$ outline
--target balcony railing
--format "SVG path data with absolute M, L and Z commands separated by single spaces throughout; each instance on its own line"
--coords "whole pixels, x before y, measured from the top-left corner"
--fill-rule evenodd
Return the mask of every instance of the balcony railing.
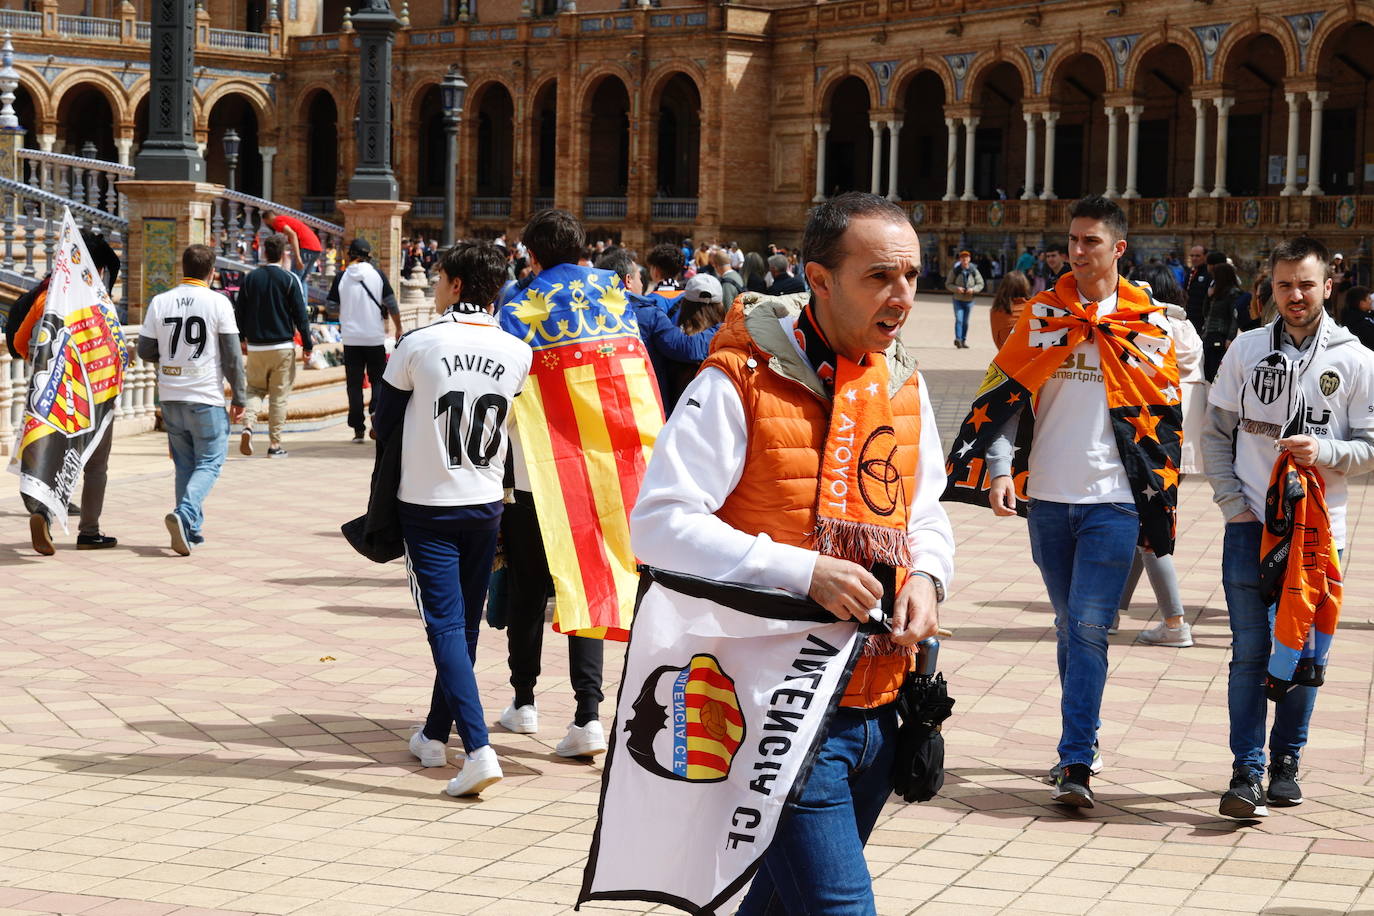
M 442 220 L 444 216 L 444 209 L 445 201 L 443 197 L 416 197 L 411 200 L 412 206 L 408 216 L 413 219 L 433 219 Z
M 121 37 L 121 25 L 119 20 L 98 18 L 83 16 L 69 16 L 59 15 L 58 20 L 58 31 L 62 36 L 107 41 L 119 41 Z
M 537 197 L 532 198 L 532 212 L 536 212 L 547 209 L 552 209 L 554 206 L 554 197 Z
M 0 10 L 0 30 L 8 31 L 12 33 L 35 34 L 42 34 L 42 14 L 38 12 L 7 10 Z
M 209 46 L 214 48 L 260 54 L 270 53 L 269 36 L 260 33 L 211 28 L 209 32 Z
M 139 21 L 135 23 L 135 40 L 140 43 L 150 42 L 151 38 L 151 22 Z
M 654 221 L 667 222 L 691 222 L 696 220 L 698 211 L 698 200 L 694 198 L 657 198 L 652 201 L 651 216 Z
M 471 217 L 475 219 L 484 218 L 498 218 L 502 219 L 509 218 L 512 209 L 510 197 L 476 197 L 471 199 L 470 212 Z
M 583 219 L 596 219 L 622 220 L 626 217 L 627 203 L 626 197 L 589 197 L 584 200 L 583 211 Z

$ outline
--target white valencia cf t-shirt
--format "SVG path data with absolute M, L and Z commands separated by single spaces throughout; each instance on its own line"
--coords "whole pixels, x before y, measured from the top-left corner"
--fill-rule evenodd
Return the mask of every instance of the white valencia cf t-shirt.
M 513 400 L 523 387 L 532 363 L 532 348 L 500 328 L 495 319 L 486 313 L 452 314 L 402 337 L 389 361 L 383 378 L 396 389 L 412 392 L 405 413 L 399 498 L 404 503 L 426 506 L 457 506 L 480 505 L 502 500 L 504 464 L 509 443 L 508 428 Z

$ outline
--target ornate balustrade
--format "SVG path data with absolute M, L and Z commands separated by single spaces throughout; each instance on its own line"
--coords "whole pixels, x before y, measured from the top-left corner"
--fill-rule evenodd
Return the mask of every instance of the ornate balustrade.
M 208 46 L 215 49 L 237 51 L 265 55 L 270 53 L 270 37 L 265 33 L 249 32 L 210 28 L 208 39 Z
M 651 210 L 651 219 L 660 222 L 692 222 L 696 220 L 698 211 L 698 200 L 694 198 L 657 198 L 652 201 Z
M 599 219 L 621 220 L 625 219 L 627 207 L 627 197 L 589 197 L 584 199 L 583 208 L 583 218 L 588 220 Z
M 18 153 L 20 174 L 24 183 L 41 191 L 81 203 L 114 216 L 123 216 L 124 201 L 116 186 L 118 181 L 133 178 L 134 167 L 99 160 L 29 149 L 21 149 Z
M 107 19 L 84 16 L 59 15 L 57 19 L 59 36 L 72 37 L 90 40 L 117 41 L 121 40 L 121 22 L 117 19 Z
M 504 219 L 511 217 L 512 202 L 510 197 L 473 197 L 470 202 L 470 216 L 475 219 L 489 218 Z
M 0 10 L 0 30 L 7 31 L 17 34 L 42 34 L 42 13 L 35 11 Z

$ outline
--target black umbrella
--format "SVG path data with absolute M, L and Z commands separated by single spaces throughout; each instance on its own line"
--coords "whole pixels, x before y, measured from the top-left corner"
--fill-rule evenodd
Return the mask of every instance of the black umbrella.
M 897 708 L 901 723 L 898 732 L 893 774 L 893 788 L 906 802 L 931 800 L 944 784 L 944 760 L 945 754 L 942 724 L 951 714 L 955 700 L 949 696 L 945 679 L 936 670 L 939 642 L 932 638 L 920 643 L 921 655 L 918 670 L 908 675 L 897 699 Z

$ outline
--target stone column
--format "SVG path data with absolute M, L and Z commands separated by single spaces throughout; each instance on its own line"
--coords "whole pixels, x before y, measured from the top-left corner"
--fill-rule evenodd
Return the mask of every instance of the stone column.
M 273 162 L 278 149 L 274 146 L 260 146 L 259 150 L 262 160 L 262 197 L 267 200 L 273 200 Z
M 1038 115 L 1033 112 L 1023 112 L 1023 119 L 1026 125 L 1026 140 L 1023 187 L 1021 199 L 1028 200 L 1035 199 L 1036 153 L 1037 134 L 1036 125 Z
M 41 133 L 37 135 L 40 150 L 47 152 L 53 152 L 56 141 L 56 135 Z
M 120 165 L 127 166 L 131 164 L 132 154 L 132 150 L 134 139 L 132 136 L 121 136 L 116 139 L 117 155 L 117 160 Z
M 140 322 L 143 308 L 152 297 L 178 284 L 181 278 L 181 256 L 190 244 L 208 244 L 210 240 L 211 209 L 221 190 L 220 186 L 203 182 L 134 180 L 117 182 L 117 190 L 126 197 L 129 229 L 126 239 L 126 261 L 128 274 L 125 284 L 131 325 Z
M 942 199 L 946 201 L 956 200 L 958 196 L 957 186 L 958 172 L 959 120 L 952 117 L 945 117 L 948 135 L 947 144 L 947 190 Z
M 1107 138 L 1107 164 L 1105 196 L 1109 198 L 1116 198 L 1119 193 L 1117 187 L 1118 134 L 1117 125 L 1119 113 L 1119 109 L 1115 107 L 1105 107 L 1108 127 Z
M 1285 164 L 1285 184 L 1280 196 L 1296 196 L 1301 193 L 1297 185 L 1297 164 L 1299 149 L 1301 94 L 1294 92 L 1285 92 L 1285 97 L 1288 107 L 1288 122 Z
M 889 156 L 888 191 L 887 198 L 892 201 L 898 201 L 900 197 L 898 189 L 898 174 L 899 136 L 903 125 L 903 121 L 894 119 L 888 121 L 889 137 Z
M 1308 164 L 1307 172 L 1308 184 L 1304 192 L 1305 196 L 1320 196 L 1324 193 L 1319 183 L 1322 146 L 1323 105 L 1329 94 L 1325 91 L 1311 90 L 1307 93 L 1311 106 L 1311 113 Z
M 829 124 L 821 122 L 814 125 L 817 141 L 815 184 L 815 193 L 813 197 L 813 203 L 823 202 L 826 198 L 825 180 L 826 174 L 826 149 Z
M 148 135 L 135 162 L 137 180 L 161 180 L 196 183 L 203 182 L 206 176 L 205 162 L 194 139 L 194 53 L 197 16 L 192 0 L 155 0 L 150 9 L 150 74 Z
M 1229 111 L 1233 107 L 1235 99 L 1230 97 L 1215 97 L 1213 101 L 1217 111 L 1217 129 L 1214 190 L 1210 193 L 1213 198 L 1220 198 L 1230 196 L 1226 188 L 1228 146 L 1229 142 Z
M 1189 193 L 1189 198 L 1196 198 L 1205 197 L 1207 193 L 1204 184 L 1204 177 L 1206 142 L 1207 100 L 1194 98 L 1192 104 L 1195 110 L 1195 133 L 1193 173 L 1193 186 Z
M 978 116 L 969 115 L 964 118 L 965 145 L 964 152 L 964 192 L 961 199 L 967 201 L 975 200 L 974 185 L 975 148 L 976 128 L 979 120 Z
M 872 133 L 870 193 L 877 195 L 881 193 L 882 138 L 884 122 L 876 121 L 870 121 L 870 128 Z
M 377 9 L 371 4 L 353 15 L 352 24 L 360 39 L 360 91 L 357 126 L 357 165 L 349 181 L 348 196 L 356 201 L 395 201 L 399 190 L 390 159 L 391 135 L 391 74 L 392 52 L 399 21 L 386 4 Z
M 1045 147 L 1045 154 L 1043 176 L 1043 191 L 1040 199 L 1051 200 L 1056 198 L 1053 188 L 1055 163 L 1055 146 L 1056 124 L 1059 112 L 1047 111 L 1041 114 L 1046 124 Z
M 1140 117 L 1143 111 L 1143 105 L 1132 105 L 1124 107 L 1128 117 L 1127 159 L 1126 188 L 1122 197 L 1130 199 L 1139 198 L 1138 186 L 1139 126 Z

